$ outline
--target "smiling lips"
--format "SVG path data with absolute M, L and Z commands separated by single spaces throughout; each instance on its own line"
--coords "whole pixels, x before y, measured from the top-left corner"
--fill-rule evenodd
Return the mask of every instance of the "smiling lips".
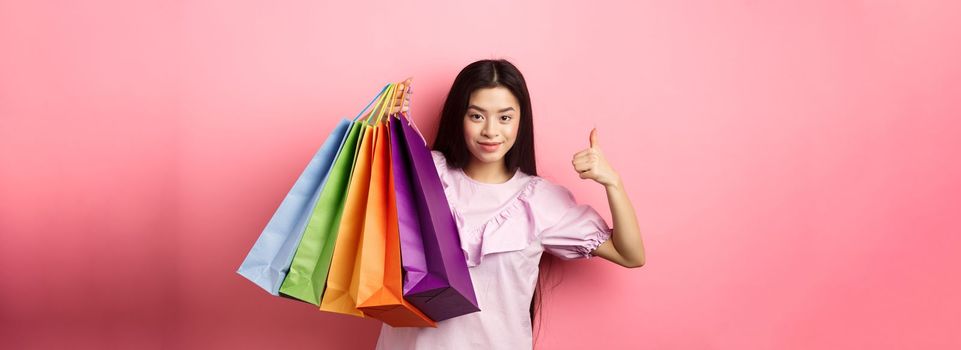
M 480 147 L 483 151 L 488 152 L 496 152 L 500 146 L 501 142 L 478 142 L 479 145 L 480 143 Z

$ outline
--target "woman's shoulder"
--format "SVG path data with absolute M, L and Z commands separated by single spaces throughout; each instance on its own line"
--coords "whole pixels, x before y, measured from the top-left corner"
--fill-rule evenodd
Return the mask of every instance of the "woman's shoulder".
M 438 172 L 446 176 L 447 173 L 451 171 L 456 170 L 449 167 L 448 162 L 446 156 L 443 152 L 436 150 L 431 150 L 431 154 L 436 168 L 437 168 Z
M 530 181 L 520 197 L 524 201 L 528 203 L 529 210 L 531 218 L 540 223 L 548 223 L 555 222 L 570 208 L 577 205 L 574 196 L 566 187 L 550 179 L 540 176 L 530 175 Z
M 431 150 L 431 154 L 435 163 L 442 163 L 446 165 L 446 158 L 444 154 L 440 151 L 435 150 Z
M 431 150 L 431 155 L 433 159 L 434 164 L 437 169 L 438 173 L 445 174 L 451 170 L 448 165 L 448 163 L 445 155 L 440 151 L 435 150 Z
M 564 203 L 573 199 L 572 192 L 564 186 L 544 177 L 536 175 L 530 175 L 533 185 L 532 191 L 530 196 L 532 200 L 548 206 Z

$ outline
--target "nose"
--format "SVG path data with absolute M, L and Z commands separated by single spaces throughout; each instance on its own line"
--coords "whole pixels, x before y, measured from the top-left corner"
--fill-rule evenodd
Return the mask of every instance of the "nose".
M 494 122 L 489 119 L 485 121 L 484 129 L 483 127 L 482 131 L 482 135 L 488 138 L 493 138 L 497 136 L 497 132 L 496 125 Z

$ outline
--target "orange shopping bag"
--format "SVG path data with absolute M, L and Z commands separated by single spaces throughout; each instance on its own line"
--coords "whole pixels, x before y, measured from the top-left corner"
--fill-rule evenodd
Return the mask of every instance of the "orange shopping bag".
M 358 142 L 356 162 L 353 167 L 342 218 L 340 223 L 325 290 L 319 306 L 320 310 L 357 316 L 364 317 L 363 313 L 356 307 L 357 290 L 351 290 L 351 286 L 360 237 L 367 209 L 368 192 L 370 181 L 374 131 L 367 120 L 362 120 L 355 122 L 361 124 L 361 136 Z M 381 96 L 375 108 L 371 113 L 371 118 L 382 113 L 394 89 L 388 87 Z
M 393 183 L 389 135 L 386 120 L 378 120 L 373 132 L 374 144 L 366 215 L 361 235 L 361 242 L 357 257 L 351 288 L 357 290 L 357 306 L 366 316 L 378 319 L 394 327 L 436 327 L 436 323 L 404 299 L 398 221 Z

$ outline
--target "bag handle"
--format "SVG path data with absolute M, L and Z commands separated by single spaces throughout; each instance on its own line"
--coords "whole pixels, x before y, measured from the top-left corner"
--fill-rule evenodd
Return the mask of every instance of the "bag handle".
M 400 114 L 404 117 L 402 118 L 398 117 L 398 120 L 406 120 L 406 121 L 423 141 L 425 145 L 428 145 L 426 139 L 413 121 L 413 119 L 406 113 L 402 113 Z
M 380 115 L 375 122 L 375 124 L 380 122 L 385 121 L 391 117 L 396 115 L 396 113 L 390 113 L 394 108 L 398 106 L 394 97 L 395 94 L 400 93 L 400 106 L 402 106 L 405 101 L 408 91 L 410 88 L 408 84 L 402 92 L 395 89 L 401 84 L 395 83 L 391 83 L 395 90 L 389 93 L 390 98 L 386 112 Z
M 375 109 L 376 113 L 372 112 L 368 118 L 366 122 L 371 125 L 375 124 L 380 121 L 382 115 L 387 114 L 387 105 L 392 104 L 391 100 L 397 85 L 393 83 L 389 83 L 386 88 L 386 92 L 381 95 L 381 98 L 377 108 Z
M 409 116 L 410 112 L 410 107 L 407 112 L 399 112 L 395 114 L 391 114 L 388 118 L 392 117 L 396 118 L 400 121 L 406 121 L 416 132 L 421 138 L 425 145 L 427 145 L 426 139 Z M 409 94 L 411 89 L 411 84 L 407 85 L 402 93 L 401 99 L 402 103 L 406 100 L 407 94 Z
M 387 89 L 389 85 L 390 84 L 386 85 L 382 88 L 382 89 L 360 112 L 353 120 L 355 123 L 362 116 L 363 116 L 366 111 L 373 105 L 375 101 L 379 101 L 384 93 Z
M 404 90 L 401 93 L 401 112 L 398 112 L 398 114 L 401 114 L 403 110 L 403 103 L 406 102 L 407 97 L 410 92 L 412 83 L 412 81 L 406 85 Z M 410 107 L 409 105 L 408 108 L 408 112 L 409 114 Z
M 402 84 L 399 83 L 391 83 L 395 90 L 387 95 L 391 96 L 390 97 L 389 103 L 385 113 L 381 114 L 374 123 L 379 123 L 393 117 L 402 112 L 394 113 L 391 112 L 394 108 L 400 106 L 402 110 L 403 105 L 406 101 L 407 96 L 410 90 L 410 84 L 407 84 L 402 92 L 395 89 Z M 396 103 L 397 98 L 395 100 L 394 95 L 400 93 L 400 104 Z
M 405 120 L 414 130 L 427 146 L 427 140 L 417 126 L 409 116 L 409 111 L 391 114 L 387 111 L 395 106 L 393 100 L 393 95 L 398 84 L 394 83 L 388 83 L 378 94 L 375 98 L 368 103 L 368 104 L 354 120 L 356 122 L 372 104 L 375 106 L 366 120 L 366 124 L 375 124 L 380 122 L 383 117 L 389 118 L 394 117 L 400 120 Z M 401 93 L 401 102 L 405 101 L 411 87 L 408 85 Z M 383 105 L 388 104 L 388 106 Z

